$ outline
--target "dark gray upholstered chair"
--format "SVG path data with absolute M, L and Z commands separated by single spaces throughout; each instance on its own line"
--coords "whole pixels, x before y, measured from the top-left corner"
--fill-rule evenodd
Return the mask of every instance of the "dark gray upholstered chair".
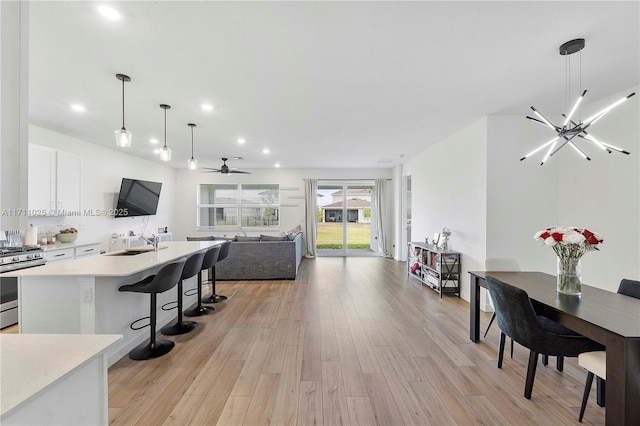
M 145 360 L 159 357 L 164 355 L 171 351 L 175 344 L 174 342 L 167 340 L 156 340 L 157 294 L 162 293 L 176 286 L 180 280 L 186 260 L 186 257 L 179 260 L 165 265 L 154 275 L 150 275 L 143 280 L 133 284 L 120 286 L 119 291 L 124 292 L 128 292 L 145 293 L 150 294 L 150 315 L 133 322 L 130 327 L 133 330 L 138 330 L 146 326 L 150 326 L 150 337 L 149 342 L 143 343 L 130 351 L 129 357 L 134 360 Z M 140 327 L 134 326 L 137 322 L 145 319 L 149 319 L 149 324 Z
M 202 272 L 211 268 L 213 268 L 218 259 L 221 248 L 221 244 L 216 246 L 212 247 L 206 251 L 201 267 L 200 271 L 197 276 L 197 287 L 196 291 L 198 299 L 197 305 L 193 308 L 185 311 L 183 315 L 190 317 L 206 315 L 214 311 L 214 307 L 204 306 L 202 304 Z M 191 295 L 191 292 L 185 292 L 186 295 Z
M 206 303 L 218 303 L 223 301 L 228 298 L 225 296 L 216 294 L 216 282 L 215 269 L 215 265 L 210 269 L 211 276 L 211 280 L 212 292 L 211 296 L 204 299 L 203 302 Z M 229 254 L 231 247 L 232 241 L 225 241 L 221 246 L 217 261 L 216 263 L 221 261 L 225 259 Z
M 579 422 L 582 422 L 591 387 L 593 382 L 594 374 L 598 379 L 598 385 L 599 389 L 598 402 L 599 406 L 604 406 L 604 400 L 606 373 L 606 351 L 598 351 L 580 354 L 578 358 L 578 364 L 587 370 L 587 376 L 579 417 Z M 640 281 L 626 279 L 622 279 L 619 286 L 617 293 L 638 299 L 640 299 Z
M 485 261 L 485 271 L 521 271 L 520 267 L 518 263 L 515 259 L 509 258 L 486 258 Z M 494 311 L 485 330 L 483 337 L 486 337 L 487 334 L 496 317 L 495 308 L 493 302 L 489 293 L 487 291 L 487 299 L 490 305 Z M 513 355 L 514 345 L 513 340 L 511 340 L 510 351 L 510 355 L 512 359 Z
M 161 333 L 165 335 L 178 335 L 190 332 L 196 329 L 198 325 L 196 322 L 183 320 L 183 281 L 194 276 L 200 272 L 201 266 L 205 255 L 204 251 L 192 254 L 187 258 L 181 277 L 178 281 L 177 286 L 178 287 L 177 294 L 178 295 L 177 302 L 178 316 L 175 323 L 167 325 L 161 329 Z
M 523 290 L 503 282 L 488 275 L 486 279 L 489 291 L 494 303 L 499 327 L 503 333 L 501 336 L 498 363 L 498 369 L 502 366 L 505 335 L 530 350 L 529 360 L 524 395 L 527 400 L 531 398 L 538 358 L 538 354 L 546 354 L 552 356 L 560 356 L 577 357 L 580 353 L 598 350 L 602 350 L 603 346 L 583 336 L 577 334 L 555 322 L 536 314 L 527 293 Z

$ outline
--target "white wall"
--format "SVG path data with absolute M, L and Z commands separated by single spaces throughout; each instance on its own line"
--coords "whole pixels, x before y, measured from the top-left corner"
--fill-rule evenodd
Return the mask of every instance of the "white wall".
M 276 183 L 281 186 L 280 199 L 281 205 L 280 218 L 281 222 L 279 229 L 268 232 L 264 231 L 246 231 L 248 235 L 270 234 L 288 231 L 298 225 L 304 225 L 304 178 L 331 179 L 363 179 L 392 178 L 392 169 L 252 169 L 250 174 L 246 175 L 240 174 L 222 175 L 218 173 L 205 173 L 182 169 L 176 171 L 177 180 L 176 185 L 176 209 L 174 213 L 177 219 L 174 228 L 174 238 L 183 239 L 188 236 L 209 235 L 220 236 L 224 235 L 231 236 L 236 234 L 236 230 L 197 231 L 196 215 L 197 193 L 198 185 L 204 183 Z M 389 184 L 388 208 L 391 209 L 394 194 L 393 190 L 394 186 Z M 394 230 L 393 222 L 394 215 L 388 214 L 388 229 Z M 388 241 L 394 241 L 395 236 L 393 232 Z
M 540 167 L 543 151 L 523 161 L 518 161 L 522 156 L 553 137 L 553 132 L 521 116 L 490 116 L 473 124 L 435 145 L 413 156 L 405 165 L 403 175 L 412 175 L 413 241 L 420 241 L 447 226 L 452 230 L 451 249 L 463 252 L 462 296 L 468 299 L 468 270 L 483 270 L 486 257 L 511 257 L 517 260 L 523 270 L 537 270 L 555 274 L 555 253 L 532 238 L 536 231 L 552 225 L 568 225 L 588 228 L 604 235 L 604 241 L 599 252 L 587 253 L 583 259 L 583 281 L 588 284 L 615 292 L 621 278 L 640 279 L 640 126 L 639 96 L 634 96 L 590 128 L 590 133 L 602 140 L 631 151 L 629 156 L 616 153 L 607 154 L 582 142 L 580 144 L 593 160 L 583 160 L 569 147 L 564 148 Z M 583 106 L 581 114 L 585 118 L 616 100 L 640 89 L 635 87 Z
M 115 218 L 111 216 L 93 216 L 89 215 L 45 218 L 41 217 L 30 218 L 29 222 L 39 227 L 41 231 L 45 226 L 67 225 L 80 229 L 78 241 L 101 241 L 103 250 L 108 250 L 108 242 L 112 233 L 128 234 L 129 229 L 138 234 L 144 231 L 147 234 L 155 233 L 159 227 L 167 227 L 172 230 L 174 218 L 175 169 L 167 166 L 127 154 L 116 148 L 112 149 L 87 142 L 32 125 L 29 128 L 29 142 L 76 154 L 82 156 L 82 189 L 81 198 L 83 210 L 104 210 L 115 209 L 118 191 L 123 177 L 161 182 L 162 186 L 157 215 L 153 216 L 129 218 Z
M 487 142 L 487 119 L 483 118 L 412 157 L 405 165 L 404 175 L 412 175 L 412 241 L 431 240 L 434 233 L 439 232 L 445 227 L 451 229 L 450 249 L 462 252 L 461 296 L 469 300 L 469 279 L 467 270 L 483 270 L 486 246 L 487 182 L 486 150 Z

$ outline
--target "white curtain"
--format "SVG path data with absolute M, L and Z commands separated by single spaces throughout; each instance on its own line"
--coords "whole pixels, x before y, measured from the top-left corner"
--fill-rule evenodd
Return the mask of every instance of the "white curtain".
M 305 252 L 305 257 L 311 258 L 315 257 L 316 253 L 317 217 L 317 195 L 318 183 L 317 179 L 306 179 L 305 184 L 305 223 L 304 236 L 306 249 Z
M 376 232 L 378 237 L 378 250 L 386 257 L 392 257 L 391 253 L 387 250 L 387 237 L 385 228 L 386 216 L 386 189 L 387 183 L 386 179 L 375 179 L 375 185 L 373 201 L 373 211 L 376 212 L 375 221 Z

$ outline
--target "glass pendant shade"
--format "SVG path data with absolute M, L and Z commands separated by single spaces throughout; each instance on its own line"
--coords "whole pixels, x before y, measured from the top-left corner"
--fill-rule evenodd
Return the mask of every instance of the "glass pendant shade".
M 116 144 L 118 147 L 122 147 L 126 148 L 131 146 L 132 136 L 131 132 L 127 131 L 125 127 L 125 97 L 124 86 L 125 82 L 129 82 L 132 79 L 128 76 L 123 74 L 116 74 L 116 78 L 122 82 L 122 125 L 121 129 L 115 131 Z
M 122 129 L 118 130 L 115 131 L 116 144 L 120 147 L 129 147 L 131 146 L 132 134 L 131 132 L 127 130 L 123 127 Z
M 160 159 L 163 161 L 170 161 L 172 152 L 170 148 L 169 149 L 166 145 L 161 149 L 160 154 Z
M 197 170 L 198 167 L 198 163 L 196 159 L 192 157 L 188 160 L 187 164 L 189 170 Z
M 163 161 L 170 161 L 171 159 L 171 153 L 172 155 L 171 149 L 167 147 L 166 124 L 166 111 L 171 108 L 171 106 L 166 104 L 161 104 L 160 106 L 164 111 L 164 145 L 162 149 L 160 151 L 160 160 Z

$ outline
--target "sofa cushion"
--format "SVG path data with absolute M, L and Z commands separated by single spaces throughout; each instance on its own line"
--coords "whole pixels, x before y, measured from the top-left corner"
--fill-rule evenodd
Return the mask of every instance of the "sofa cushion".
M 260 235 L 260 240 L 263 241 L 290 241 L 288 237 L 286 236 L 274 236 L 264 235 Z
M 214 236 L 213 239 L 215 241 L 236 241 L 236 239 L 232 237 L 220 237 Z
M 252 237 L 240 236 L 236 236 L 235 239 L 235 241 L 240 242 L 255 242 L 260 241 L 260 237 Z

